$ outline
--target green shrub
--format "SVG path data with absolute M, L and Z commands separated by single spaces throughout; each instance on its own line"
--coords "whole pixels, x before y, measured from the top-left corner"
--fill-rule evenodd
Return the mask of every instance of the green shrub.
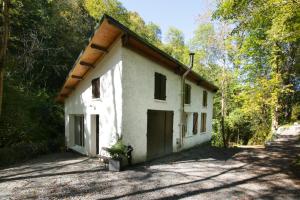
M 212 135 L 211 141 L 211 145 L 217 147 L 223 147 L 223 142 L 221 134 L 219 133 L 214 132 Z
M 254 134 L 249 141 L 248 144 L 251 145 L 264 144 L 268 137 L 269 138 L 273 136 L 270 136 L 271 132 L 271 131 L 270 127 L 261 125 L 258 126 L 256 126 L 253 128 Z
M 108 149 L 108 151 L 110 155 L 113 159 L 119 159 L 123 157 L 121 156 L 125 156 L 126 147 L 123 143 L 121 139 L 118 139 L 118 140 L 112 147 Z

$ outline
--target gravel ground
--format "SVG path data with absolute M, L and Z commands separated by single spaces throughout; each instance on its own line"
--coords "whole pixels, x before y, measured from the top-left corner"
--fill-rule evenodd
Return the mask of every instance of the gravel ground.
M 41 157 L 22 164 L 0 170 L 0 199 L 179 199 L 183 198 L 188 199 L 300 199 L 300 181 L 290 171 L 290 163 L 300 152 L 300 145 L 294 130 L 285 130 L 275 141 L 265 148 L 240 148 L 225 150 L 205 146 L 199 147 L 157 160 L 132 167 L 120 172 L 108 172 L 97 159 L 88 158 L 69 153 L 54 154 Z

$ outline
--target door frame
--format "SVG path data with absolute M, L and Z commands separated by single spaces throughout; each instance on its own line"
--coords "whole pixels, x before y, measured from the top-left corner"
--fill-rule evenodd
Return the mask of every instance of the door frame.
M 96 142 L 96 155 L 99 155 L 100 154 L 99 141 L 100 137 L 99 122 L 100 122 L 99 119 L 99 114 L 96 114 L 95 117 L 95 126 Z

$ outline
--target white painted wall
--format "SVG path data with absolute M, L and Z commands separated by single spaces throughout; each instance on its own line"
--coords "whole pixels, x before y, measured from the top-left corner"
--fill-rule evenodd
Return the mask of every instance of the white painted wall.
M 109 146 L 115 142 L 116 134 L 121 134 L 122 112 L 122 77 L 121 42 L 119 39 L 109 51 L 102 61 L 96 64 L 96 67 L 80 82 L 78 86 L 65 101 L 65 133 L 67 146 L 83 154 L 92 155 L 96 155 L 96 138 L 94 121 L 94 115 L 99 114 L 99 118 L 100 141 L 99 139 L 100 148 Z M 75 146 L 74 143 L 74 136 L 72 116 L 75 114 L 83 114 L 85 119 L 85 147 Z M 92 99 L 92 88 L 91 83 L 92 79 L 96 78 L 100 76 L 100 99 Z
M 183 149 L 177 149 L 176 139 L 179 138 L 180 102 L 180 88 L 181 81 L 180 77 L 173 72 L 146 58 L 126 48 L 122 48 L 123 72 L 123 127 L 122 125 L 123 139 L 126 144 L 130 144 L 134 147 L 133 156 L 134 162 L 141 162 L 146 160 L 147 150 L 147 109 L 174 111 L 173 128 L 173 150 L 174 152 L 194 146 L 210 140 L 212 131 L 212 119 L 213 93 L 208 92 L 208 105 L 205 109 L 202 105 L 202 100 L 203 90 L 204 89 L 189 81 L 185 81 L 191 85 L 191 104 L 185 106 L 185 112 L 198 112 L 198 130 L 198 134 L 183 138 Z M 166 101 L 154 100 L 154 72 L 158 72 L 163 74 L 167 77 L 166 92 Z M 206 133 L 200 133 L 200 120 L 201 112 L 207 112 L 207 129 Z
M 134 149 L 133 154 L 133 163 L 145 161 L 147 154 L 147 109 L 174 111 L 173 128 L 173 150 L 174 152 L 197 145 L 203 142 L 210 140 L 212 129 L 212 111 L 213 93 L 208 92 L 208 105 L 205 109 L 202 105 L 202 98 L 203 90 L 204 89 L 188 81 L 186 82 L 191 85 L 191 104 L 185 106 L 185 112 L 198 112 L 198 134 L 194 135 L 192 133 L 183 140 L 183 148 L 179 149 L 175 141 L 179 138 L 180 102 L 180 90 L 181 78 L 173 72 L 146 58 L 126 48 L 122 47 L 121 41 L 119 39 L 109 51 L 102 61 L 96 64 L 96 66 L 84 79 L 65 101 L 65 133 L 67 146 L 83 154 L 92 155 L 96 155 L 95 115 L 99 114 L 100 118 L 99 128 L 100 132 L 99 147 L 108 147 L 115 143 L 116 139 L 116 134 L 122 135 L 125 145 L 132 145 Z M 85 118 L 85 148 L 74 145 L 74 122 L 72 116 L 76 114 L 83 114 Z M 166 94 L 166 101 L 154 100 L 154 72 L 162 73 L 167 77 Z M 99 100 L 92 99 L 92 93 L 91 80 L 100 76 L 100 90 L 101 96 Z M 207 133 L 200 133 L 201 112 L 207 112 Z

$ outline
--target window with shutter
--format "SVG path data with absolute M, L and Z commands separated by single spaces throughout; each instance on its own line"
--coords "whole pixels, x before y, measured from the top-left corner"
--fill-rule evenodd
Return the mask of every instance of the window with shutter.
M 184 120 L 183 131 L 183 135 L 184 137 L 187 136 L 187 129 L 188 123 L 187 125 L 188 121 L 188 113 L 185 113 L 184 116 Z
M 185 104 L 190 104 L 191 100 L 191 86 L 189 84 L 185 84 Z
M 198 113 L 193 113 L 193 133 L 194 135 L 197 134 L 198 130 Z
M 201 132 L 206 132 L 206 117 L 207 117 L 206 113 L 201 113 Z
M 207 91 L 203 91 L 203 107 L 207 107 Z
M 155 85 L 154 90 L 155 88 L 154 94 L 154 98 L 160 100 L 166 100 L 166 76 L 165 76 L 161 74 L 156 72 L 155 75 Z
M 74 117 L 74 124 L 75 140 L 75 144 L 80 146 L 84 146 L 84 117 L 83 115 L 77 115 L 75 116 Z
M 92 98 L 100 98 L 100 78 L 95 78 L 97 79 L 93 79 L 92 82 Z

